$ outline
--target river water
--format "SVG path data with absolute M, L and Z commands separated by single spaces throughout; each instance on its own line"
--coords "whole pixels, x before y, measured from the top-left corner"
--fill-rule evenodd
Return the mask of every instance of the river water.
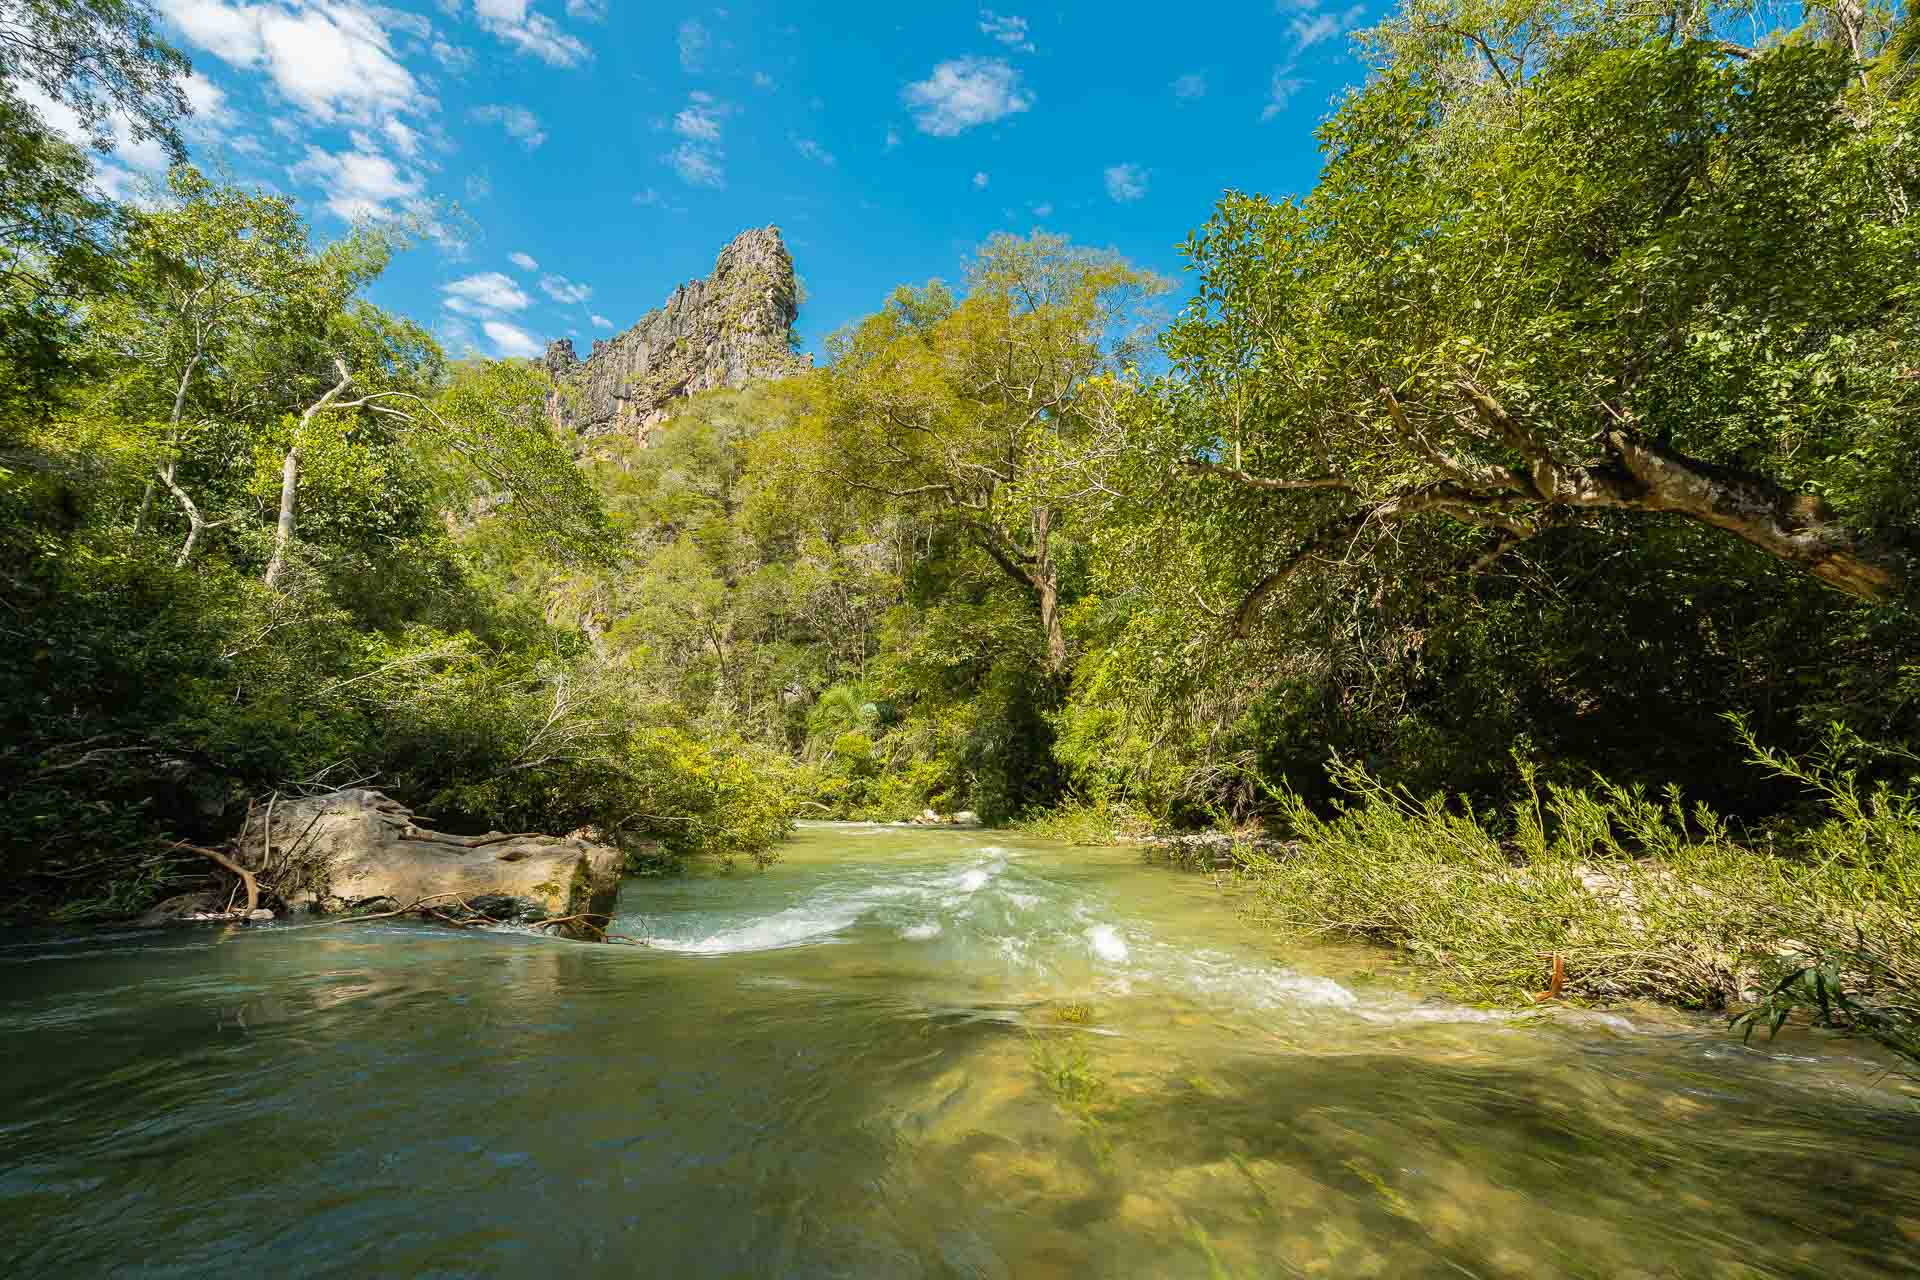
M 315 928 L 289 925 L 11 942 L 0 954 L 0 1276 L 1334 1277 L 1848 1277 L 1920 1273 L 1920 1104 L 1861 1045 L 1802 1032 L 1746 1049 L 1714 1023 L 1646 1010 L 1516 1020 L 1426 999 L 1369 951 L 1282 952 L 1206 878 L 1145 866 L 1136 851 L 1065 849 L 1006 835 L 821 825 L 803 830 L 772 869 L 628 883 L 615 931 L 652 941 L 644 949 L 384 922 Z

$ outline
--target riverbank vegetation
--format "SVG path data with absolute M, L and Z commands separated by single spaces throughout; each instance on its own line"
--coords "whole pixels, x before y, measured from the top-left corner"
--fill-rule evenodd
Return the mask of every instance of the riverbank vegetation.
M 1780 23 L 1744 6 L 1410 0 L 1360 40 L 1370 74 L 1324 121 L 1318 185 L 1287 199 L 1230 191 L 1186 243 L 1190 294 L 1112 254 L 1045 233 L 990 238 L 955 281 L 906 285 L 834 339 L 824 367 L 783 381 L 693 397 L 642 440 L 558 438 L 548 425 L 546 373 L 525 361 L 450 360 L 428 333 L 363 296 L 409 233 L 389 224 L 317 244 L 293 204 L 179 167 L 154 201 L 116 206 L 87 185 L 86 160 L 7 91 L 4 387 L 0 389 L 0 778 L 25 813 L 0 839 L 15 902 L 80 918 L 123 914 L 187 871 L 174 841 L 219 839 L 249 795 L 365 777 L 455 828 L 575 829 L 678 852 L 770 850 L 794 816 L 902 819 L 930 807 L 1089 841 L 1163 827 L 1260 825 L 1293 850 L 1244 867 L 1277 924 L 1393 942 L 1477 1000 L 1646 995 L 1712 1008 L 1755 999 L 1767 1022 L 1790 1004 L 1912 1046 L 1920 677 L 1912 560 L 1920 544 L 1920 339 L 1916 301 L 1916 27 L 1879 6 L 1809 6 Z M 38 78 L 84 111 L 111 105 L 180 155 L 180 58 L 160 44 L 108 39 Z

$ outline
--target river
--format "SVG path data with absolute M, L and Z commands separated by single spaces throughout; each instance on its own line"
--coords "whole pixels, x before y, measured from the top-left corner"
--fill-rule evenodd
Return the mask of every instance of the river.
M 1429 1000 L 1372 952 L 1281 950 L 1205 877 L 1145 866 L 1136 851 L 1069 849 L 1001 834 L 822 825 L 804 828 L 772 869 L 628 882 L 614 930 L 652 942 L 646 949 L 382 921 L 12 940 L 0 954 L 0 1276 L 1056 1277 L 1841 1277 L 1915 1274 L 1920 1247 L 1920 1104 L 1862 1045 L 1801 1031 L 1745 1048 L 1715 1021 L 1640 1009 L 1522 1019 Z

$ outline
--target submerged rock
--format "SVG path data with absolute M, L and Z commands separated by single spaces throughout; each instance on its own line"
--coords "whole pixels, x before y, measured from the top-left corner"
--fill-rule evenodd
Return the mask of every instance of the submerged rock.
M 532 924 L 548 920 L 564 936 L 598 939 L 613 910 L 624 856 L 617 848 L 578 837 L 494 833 L 464 837 L 422 827 L 410 810 L 376 790 L 356 789 L 280 802 L 268 834 L 263 827 L 244 834 L 239 844 L 243 863 L 264 868 L 290 904 L 321 912 L 346 909 L 441 910 L 453 918 L 486 918 Z

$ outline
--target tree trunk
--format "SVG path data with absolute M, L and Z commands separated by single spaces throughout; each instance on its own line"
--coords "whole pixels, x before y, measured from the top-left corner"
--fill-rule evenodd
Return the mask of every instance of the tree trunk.
M 179 425 L 183 415 L 184 401 L 194 372 L 205 352 L 197 349 L 184 368 L 172 407 L 169 423 L 169 447 L 177 449 L 179 445 Z M 150 511 L 155 488 L 155 481 L 149 478 L 145 487 L 133 531 L 136 538 L 142 533 Z M 196 521 L 178 563 L 184 564 L 191 551 L 201 527 Z M 173 485 L 174 462 L 169 462 L 160 478 L 179 497 L 181 492 Z M 190 503 L 186 503 L 191 521 L 196 515 Z
M 1051 511 L 1042 507 L 1034 516 L 1036 559 L 1031 575 L 1031 584 L 1038 598 L 1041 620 L 1046 639 L 1047 651 L 1046 668 L 1050 674 L 1059 674 L 1066 666 L 1067 653 L 1058 595 L 1057 570 L 1051 555 L 1050 542 Z
M 284 571 L 286 553 L 293 534 L 300 461 L 300 448 L 297 440 L 288 451 L 283 461 L 281 495 L 272 556 L 265 572 L 264 583 L 270 588 L 275 587 Z
M 1054 675 L 1065 669 L 1067 652 L 1059 606 L 1056 576 L 1052 562 L 1049 558 L 1044 562 L 1044 570 L 1035 573 L 1033 585 L 1038 596 L 1042 625 L 1046 635 L 1047 651 L 1047 670 Z
M 171 461 L 156 473 L 189 518 L 190 532 L 175 561 L 175 568 L 183 568 L 188 563 L 202 533 L 209 525 L 190 496 L 176 481 L 176 464 Z
M 336 358 L 334 364 L 340 380 L 305 411 L 296 427 L 287 453 L 283 461 L 281 497 L 275 535 L 273 554 L 265 571 L 264 584 L 270 588 L 275 587 L 284 572 L 286 553 L 293 537 L 301 450 L 309 424 L 316 415 L 326 409 L 348 386 L 352 376 L 343 360 Z

